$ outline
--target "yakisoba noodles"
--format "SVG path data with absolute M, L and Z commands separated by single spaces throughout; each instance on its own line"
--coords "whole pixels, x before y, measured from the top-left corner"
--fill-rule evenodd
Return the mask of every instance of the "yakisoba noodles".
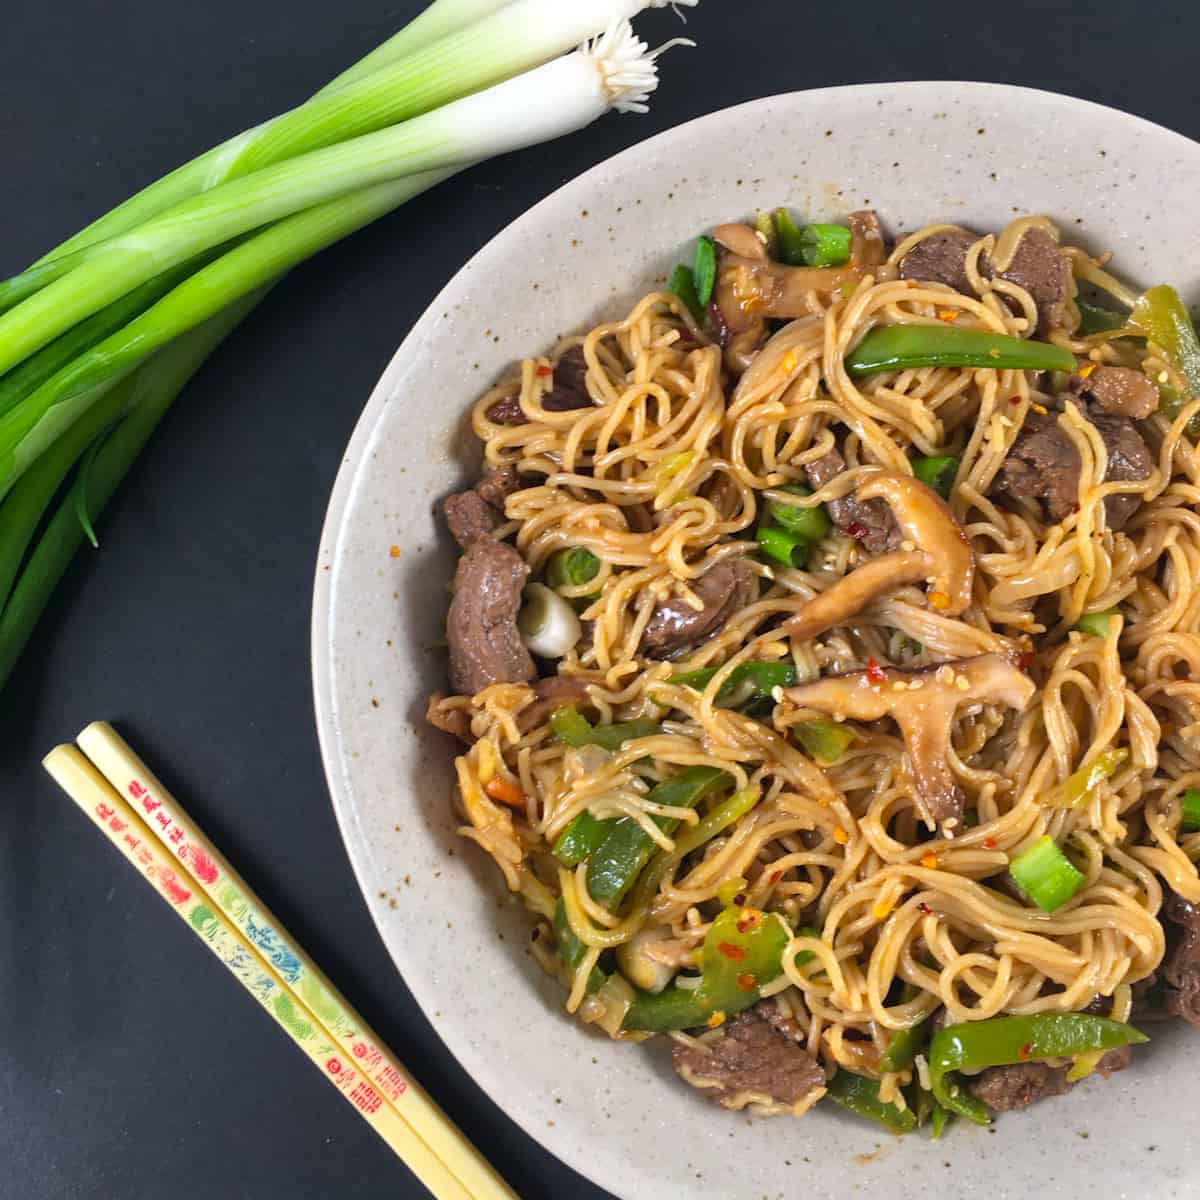
M 1200 1024 L 1200 634 L 1200 348 L 1176 294 L 1166 287 L 1138 295 L 1041 217 L 1022 218 L 994 237 L 934 224 L 888 246 L 874 213 L 853 213 L 846 225 L 797 229 L 783 216 L 715 229 L 687 268 L 625 314 L 526 362 L 478 401 L 471 418 L 486 459 L 482 481 L 444 504 L 462 551 L 448 621 L 451 695 L 433 697 L 429 718 L 464 742 L 456 762 L 464 834 L 490 854 L 534 918 L 534 953 L 567 990 L 566 1011 L 620 1039 L 669 1034 L 678 1074 L 728 1108 L 801 1114 L 825 1095 L 896 1130 L 1021 1106 L 1127 1064 L 1137 1021 L 1174 1014 Z

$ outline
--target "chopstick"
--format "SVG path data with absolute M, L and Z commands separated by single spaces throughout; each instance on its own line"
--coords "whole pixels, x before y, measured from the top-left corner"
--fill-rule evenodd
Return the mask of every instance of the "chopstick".
M 94 763 L 72 746 L 60 746 L 44 759 L 45 768 L 292 1039 L 439 1200 L 517 1200 L 513 1192 L 411 1077 L 190 819 L 140 759 L 108 724 L 96 723 L 79 736 Z M 129 794 L 143 809 L 138 814 L 120 793 Z

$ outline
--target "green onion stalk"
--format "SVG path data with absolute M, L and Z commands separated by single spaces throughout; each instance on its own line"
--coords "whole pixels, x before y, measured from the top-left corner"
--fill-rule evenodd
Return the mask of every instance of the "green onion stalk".
M 101 428 L 106 417 L 128 412 L 101 441 L 91 441 L 96 450 L 87 460 L 87 470 L 76 479 L 75 493 L 64 498 L 49 520 L 13 589 L 0 590 L 8 598 L 0 612 L 0 685 L 2 689 L 70 563 L 87 535 L 80 509 L 90 522 L 104 509 L 178 395 L 211 354 L 264 297 L 266 288 L 228 307 L 223 313 L 176 341 L 109 393 L 112 411 L 93 416 L 94 429 L 84 429 L 69 452 L 64 448 L 53 466 L 63 472 L 57 480 L 40 480 L 43 495 L 51 498 L 72 467 L 71 452 L 87 450 L 87 435 Z M 19 561 L 24 548 L 9 544 L 27 537 L 28 519 L 37 506 L 28 495 L 12 493 L 0 508 L 0 563 Z M 20 519 L 15 519 L 14 508 L 20 508 Z
M 118 331 L 115 342 L 81 357 L 0 418 L 0 497 L 90 403 L 88 388 L 139 361 L 139 355 L 217 311 L 220 306 L 395 207 L 449 172 L 488 155 L 533 144 L 586 126 L 610 108 L 639 112 L 658 83 L 654 59 L 625 23 L 609 31 L 597 43 L 512 80 L 401 125 L 269 167 L 191 199 L 124 236 L 103 243 L 83 264 L 0 317 L 0 371 L 9 370 L 68 330 L 174 266 L 271 222 L 280 223 L 238 246 L 136 319 L 136 332 Z
M 232 138 L 151 185 L 55 249 L 27 271 L 0 284 L 1 313 L 86 261 L 86 250 L 132 230 L 189 199 L 231 180 L 278 162 L 394 125 L 540 66 L 647 7 L 662 7 L 668 0 L 554 0 L 438 0 L 415 21 L 304 105 Z M 698 0 L 678 0 L 692 6 Z

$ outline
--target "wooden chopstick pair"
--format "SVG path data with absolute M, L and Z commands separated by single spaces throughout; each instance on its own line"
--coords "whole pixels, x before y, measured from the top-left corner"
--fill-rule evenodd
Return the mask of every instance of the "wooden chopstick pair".
M 61 745 L 44 758 L 45 769 L 188 925 L 438 1200 L 518 1200 L 503 1180 L 408 1073 L 251 890 L 140 759 L 109 725 L 98 721 L 80 733 L 77 746 Z

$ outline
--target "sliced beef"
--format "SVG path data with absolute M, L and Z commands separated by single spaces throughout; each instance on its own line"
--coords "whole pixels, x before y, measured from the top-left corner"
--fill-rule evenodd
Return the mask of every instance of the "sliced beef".
M 752 1098 L 766 1097 L 779 1104 L 794 1106 L 825 1085 L 825 1072 L 796 1042 L 778 1031 L 756 1010 L 750 1010 L 728 1021 L 720 1038 L 703 1049 L 676 1044 L 672 1054 L 674 1069 L 690 1085 L 699 1089 L 723 1107 L 735 1109 L 743 1107 Z
M 1076 376 L 1072 383 L 1072 390 L 1084 396 L 1101 412 L 1108 415 L 1133 419 L 1143 419 L 1154 413 L 1159 406 L 1160 398 L 1157 388 L 1142 372 L 1131 368 L 1115 366 L 1101 366 L 1085 378 Z
M 1081 464 L 1076 448 L 1054 414 L 1041 415 L 1031 412 L 997 476 L 992 492 L 1017 499 L 1040 502 L 1045 520 L 1056 523 L 1064 520 L 1076 508 Z M 1089 416 L 1100 434 L 1109 455 L 1104 482 L 1141 480 L 1149 476 L 1153 468 L 1153 456 L 1131 421 L 1124 418 L 1089 412 Z M 1120 530 L 1140 505 L 1140 498 L 1135 495 L 1112 495 L 1104 501 L 1109 528 Z
M 527 682 L 535 677 L 535 666 L 516 626 L 522 591 L 530 569 L 512 546 L 488 538 L 470 543 L 459 562 L 454 581 L 455 592 L 447 618 L 451 686 L 456 694 L 472 695 L 493 684 Z
M 1037 333 L 1044 334 L 1063 325 L 1066 304 L 1071 291 L 1072 274 L 1070 264 L 1053 237 L 1043 229 L 1031 227 L 1024 232 L 1006 269 L 994 273 L 996 277 L 1017 285 L 1028 291 L 1036 306 L 1038 314 Z
M 514 426 L 526 423 L 527 419 L 521 407 L 519 395 L 513 394 L 498 401 L 487 410 L 486 415 L 489 420 L 498 425 L 505 426 Z
M 571 411 L 592 407 L 592 402 L 586 385 L 587 365 L 582 345 L 571 348 L 565 352 L 554 367 L 552 389 L 543 397 L 542 405 L 547 411 L 556 412 Z
M 1168 988 L 1166 995 L 1168 1010 L 1174 1015 L 1181 1017 L 1195 1027 L 1200 1028 L 1200 908 L 1172 893 L 1164 908 L 1165 915 L 1170 923 L 1167 927 L 1169 947 L 1163 969 L 1163 975 Z
M 1053 1066 L 1038 1061 L 1018 1064 L 988 1068 L 966 1081 L 968 1090 L 994 1112 L 1006 1112 L 1025 1108 L 1039 1100 L 1065 1094 L 1075 1085 L 1066 1079 L 1070 1066 Z M 1128 1046 L 1104 1054 L 1096 1069 L 1105 1078 L 1129 1065 L 1132 1056 Z
M 454 538 L 464 550 L 477 541 L 488 537 L 504 522 L 504 504 L 508 496 L 521 487 L 515 467 L 488 470 L 472 490 L 448 496 L 443 502 L 443 513 Z
M 941 283 L 963 294 L 972 294 L 965 267 L 968 250 L 978 240 L 978 236 L 964 230 L 949 230 L 933 234 L 917 243 L 899 262 L 899 274 L 902 279 Z
M 661 601 L 652 612 L 640 645 L 641 653 L 651 658 L 661 659 L 679 656 L 715 635 L 733 614 L 750 603 L 757 593 L 756 575 L 744 561 L 727 559 L 715 565 L 689 586 L 703 605 L 703 610 L 696 610 L 682 597 L 677 596 Z
M 883 500 L 860 501 L 851 494 L 840 499 L 831 501 L 825 505 L 831 519 L 840 532 L 859 541 L 869 554 L 876 555 L 897 547 L 901 539 L 900 532 L 889 507 Z M 846 469 L 845 460 L 838 449 L 834 448 L 807 466 L 806 471 L 810 486 L 815 490 L 822 488 Z
M 525 732 L 544 722 L 556 709 L 570 705 L 582 706 L 588 703 L 588 695 L 585 684 L 578 679 L 569 676 L 556 675 L 538 680 L 534 687 L 534 700 L 518 714 L 518 728 Z
M 1070 265 L 1054 239 L 1043 229 L 1031 227 L 1023 234 L 1007 267 L 995 273 L 991 263 L 981 256 L 978 266 L 980 275 L 1002 279 L 1022 287 L 1030 293 L 1038 312 L 1037 333 L 1042 334 L 1062 326 L 1072 278 Z M 918 243 L 904 256 L 899 265 L 900 278 L 945 284 L 961 293 L 972 295 L 966 272 L 967 253 L 978 237 L 964 230 L 948 230 L 934 234 Z
M 852 237 L 851 264 L 859 268 L 870 268 L 878 266 L 886 260 L 888 251 L 881 222 L 876 212 L 872 210 L 862 210 L 849 214 L 847 221 Z

